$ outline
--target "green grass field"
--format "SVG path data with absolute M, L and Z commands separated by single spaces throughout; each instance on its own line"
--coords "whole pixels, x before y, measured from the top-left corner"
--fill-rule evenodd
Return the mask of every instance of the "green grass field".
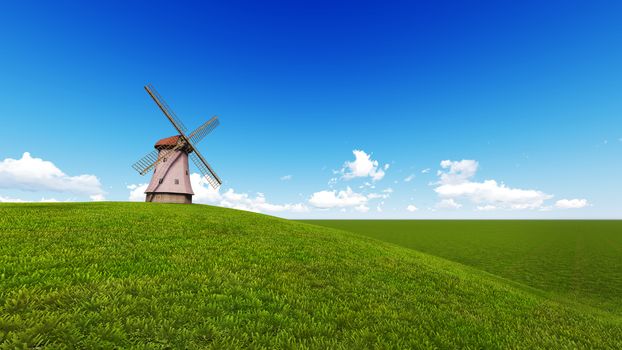
M 622 348 L 622 318 L 618 315 L 557 301 L 469 266 L 354 233 L 235 210 L 197 205 L 168 205 L 148 203 L 67 203 L 59 204 L 0 204 L 0 347 L 6 349 L 36 347 L 65 348 L 317 348 Z
M 465 264 L 534 288 L 553 298 L 568 300 L 622 315 L 622 221 L 471 221 L 381 220 L 377 221 L 337 220 L 324 220 L 311 223 L 347 230 Z

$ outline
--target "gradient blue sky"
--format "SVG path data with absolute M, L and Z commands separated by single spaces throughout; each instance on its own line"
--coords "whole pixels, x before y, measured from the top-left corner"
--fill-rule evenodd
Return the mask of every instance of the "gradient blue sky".
M 185 2 L 153 2 L 137 4 L 126 2 L 53 2 L 7 1 L 0 3 L 0 160 L 21 158 L 24 152 L 51 162 L 69 176 L 92 174 L 98 177 L 108 200 L 128 200 L 128 185 L 148 182 L 129 166 L 150 150 L 157 139 L 174 134 L 171 126 L 141 87 L 148 82 L 153 83 L 182 120 L 192 129 L 213 115 L 220 115 L 222 125 L 203 141 L 201 150 L 225 182 L 221 192 L 232 188 L 253 198 L 260 191 L 271 204 L 300 203 L 310 208 L 306 213 L 272 212 L 268 214 L 295 217 L 407 218 L 622 218 L 622 3 L 565 1 L 476 2 L 217 2 L 201 5 Z M 454 198 L 463 207 L 449 210 L 437 204 L 444 199 L 437 192 L 441 160 L 476 160 L 479 166 L 471 184 L 493 179 L 514 189 L 535 190 L 554 196 L 532 209 L 511 209 L 502 202 L 489 203 L 468 195 Z M 365 196 L 391 188 L 393 192 L 385 199 L 369 199 L 365 214 L 349 206 L 318 211 L 308 200 L 318 191 L 339 191 L 348 188 Z M 363 150 L 382 165 L 391 164 L 383 179 L 361 189 L 370 178 L 343 179 L 338 173 L 346 161 L 354 160 L 353 150 Z M 45 198 L 89 200 L 70 191 L 26 190 L 0 183 L 0 197 L 34 200 Z M 588 205 L 578 209 L 556 209 L 555 202 L 561 199 L 586 199 Z M 496 206 L 496 210 L 476 210 L 485 205 Z M 417 212 L 406 211 L 407 205 L 416 205 Z M 414 173 L 412 182 L 403 180 Z

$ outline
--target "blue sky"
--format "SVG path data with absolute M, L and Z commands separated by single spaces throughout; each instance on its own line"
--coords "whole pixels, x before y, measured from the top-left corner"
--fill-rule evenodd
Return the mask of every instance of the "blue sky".
M 0 163 L 0 198 L 36 201 L 43 198 L 61 200 L 128 200 L 131 189 L 150 180 L 135 173 L 130 165 L 151 150 L 157 139 L 175 134 L 142 87 L 152 82 L 189 128 L 196 127 L 213 115 L 220 115 L 221 125 L 202 142 L 201 150 L 225 182 L 219 193 L 204 193 L 208 203 L 251 209 L 285 217 L 376 218 L 622 218 L 622 125 L 622 5 L 618 2 L 360 2 L 216 2 L 209 4 L 154 2 L 133 5 L 124 2 L 72 3 L 9 1 L 0 5 Z M 361 150 L 371 161 L 355 162 L 354 150 Z M 362 168 L 355 177 L 353 167 L 371 165 L 371 173 Z

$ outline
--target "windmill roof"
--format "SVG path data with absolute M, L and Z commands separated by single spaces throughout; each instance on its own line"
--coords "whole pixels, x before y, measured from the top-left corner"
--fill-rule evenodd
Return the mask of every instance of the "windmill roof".
M 178 135 L 174 135 L 176 136 L 173 136 L 161 139 L 159 141 L 158 140 L 154 146 L 155 148 L 167 146 L 172 146 L 176 145 L 178 140 L 180 136 Z

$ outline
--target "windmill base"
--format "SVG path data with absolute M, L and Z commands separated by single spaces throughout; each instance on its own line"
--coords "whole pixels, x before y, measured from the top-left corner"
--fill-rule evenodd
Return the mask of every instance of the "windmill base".
M 172 193 L 161 193 L 155 192 L 157 193 L 146 193 L 146 202 L 174 203 L 183 204 L 192 204 L 192 194 Z

